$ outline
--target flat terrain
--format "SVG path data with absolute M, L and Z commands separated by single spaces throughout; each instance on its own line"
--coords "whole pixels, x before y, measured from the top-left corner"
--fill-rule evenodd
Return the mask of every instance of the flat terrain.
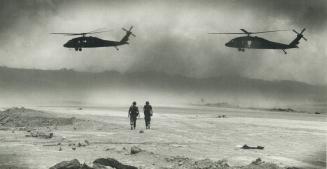
M 53 138 L 47 139 L 24 136 L 29 133 L 25 131 L 0 130 L 0 165 L 12 165 L 34 169 L 44 169 L 64 160 L 77 159 L 82 162 L 89 164 L 97 158 L 103 158 L 112 157 L 124 163 L 143 168 L 156 168 L 169 167 L 170 163 L 166 158 L 179 157 L 186 157 L 197 160 L 208 158 L 212 160 L 226 159 L 229 165 L 236 166 L 246 165 L 259 158 L 267 162 L 272 162 L 280 166 L 292 166 L 306 168 L 326 168 L 326 114 L 319 114 L 299 112 L 279 112 L 249 109 L 241 109 L 193 106 L 177 107 L 154 107 L 154 113 L 151 130 L 145 130 L 143 113 L 137 123 L 137 130 L 129 131 L 129 120 L 127 116 L 127 107 L 69 107 L 30 107 L 30 108 L 62 117 L 75 117 L 85 121 L 77 121 L 72 125 L 60 126 L 48 128 L 55 134 Z M 238 148 L 245 144 L 252 146 L 265 146 L 264 150 L 246 150 Z M 130 149 L 134 145 L 145 151 L 131 156 Z M 72 144 L 78 145 L 78 143 L 83 143 L 80 147 L 76 146 L 76 150 L 72 149 Z M 226 118 L 217 118 L 224 114 Z M 85 141 L 86 139 L 90 144 L 86 146 Z M 139 133 L 142 129 L 145 133 Z

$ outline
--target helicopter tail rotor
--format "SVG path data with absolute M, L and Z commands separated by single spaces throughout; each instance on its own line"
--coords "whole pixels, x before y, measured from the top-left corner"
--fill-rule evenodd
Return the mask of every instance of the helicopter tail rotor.
M 132 25 L 128 30 L 124 28 L 121 29 L 126 32 L 126 35 L 122 38 L 120 42 L 124 44 L 128 44 L 129 36 L 132 35 L 134 37 L 136 37 L 136 35 L 132 33 L 134 32 L 130 31 L 134 28 L 133 27 Z
M 297 36 L 301 37 L 302 38 L 306 41 L 308 40 L 303 36 L 303 32 L 307 29 L 305 28 L 303 28 L 301 32 L 302 33 L 298 33 L 294 28 L 293 31 L 293 32 L 297 34 Z
M 128 34 L 133 35 L 131 36 L 136 37 L 136 35 L 131 32 L 133 31 L 130 31 L 134 28 L 133 27 L 132 25 L 129 30 L 128 30 L 124 28 L 121 29 L 126 32 Z
M 303 36 L 303 34 L 306 29 L 305 28 L 303 29 L 302 30 L 299 34 L 294 28 L 292 31 L 297 34 L 296 38 L 288 45 L 292 48 L 298 48 L 298 46 L 296 45 L 298 45 L 300 40 L 303 39 L 306 41 L 308 40 Z

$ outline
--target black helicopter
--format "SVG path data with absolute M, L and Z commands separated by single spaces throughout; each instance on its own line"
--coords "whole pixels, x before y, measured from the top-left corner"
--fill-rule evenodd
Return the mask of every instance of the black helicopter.
M 84 33 L 50 33 L 53 34 L 60 34 L 70 36 L 82 36 L 80 37 L 74 38 L 70 40 L 66 43 L 63 46 L 67 48 L 74 48 L 76 52 L 77 51 L 82 51 L 82 48 L 87 48 L 106 47 L 115 47 L 116 50 L 119 50 L 117 46 L 128 44 L 129 36 L 131 35 L 135 37 L 137 37 L 131 31 L 133 27 L 132 25 L 129 30 L 122 28 L 122 30 L 126 32 L 126 35 L 119 41 L 113 41 L 105 40 L 95 37 L 89 36 L 85 36 L 89 34 L 94 34 L 106 32 L 108 31 L 92 31 Z
M 254 37 L 249 35 L 254 34 L 256 34 L 273 32 L 284 31 L 289 31 L 287 30 L 275 30 L 271 31 L 253 32 L 249 32 L 244 29 L 239 29 L 244 32 L 242 33 L 208 33 L 211 34 L 246 34 L 247 36 L 238 37 L 233 39 L 227 43 L 226 42 L 225 46 L 234 48 L 238 48 L 238 50 L 244 52 L 245 48 L 252 49 L 280 49 L 286 54 L 287 54 L 286 49 L 297 48 L 300 40 L 302 38 L 306 41 L 308 40 L 303 36 L 303 32 L 307 29 L 304 28 L 300 33 L 293 29 L 293 30 L 297 35 L 295 39 L 291 42 L 288 44 L 286 44 L 275 42 L 270 41 L 260 37 L 254 36 Z

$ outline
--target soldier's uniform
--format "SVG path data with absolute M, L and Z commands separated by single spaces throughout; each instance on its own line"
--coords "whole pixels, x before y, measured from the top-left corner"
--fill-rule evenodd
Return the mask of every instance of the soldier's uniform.
M 143 108 L 144 112 L 144 117 L 145 121 L 146 129 L 150 129 L 151 115 L 152 117 L 153 113 L 152 106 L 148 103 L 150 102 L 146 102 L 146 106 L 145 104 Z
M 136 124 L 137 116 L 139 115 L 139 111 L 137 105 L 136 107 L 136 102 L 133 102 L 133 106 L 132 104 L 129 109 L 129 114 L 130 120 L 131 130 L 132 130 L 136 128 Z

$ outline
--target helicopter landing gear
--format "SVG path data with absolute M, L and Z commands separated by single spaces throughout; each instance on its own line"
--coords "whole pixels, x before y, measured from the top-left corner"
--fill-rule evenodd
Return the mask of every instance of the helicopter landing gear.
M 287 54 L 286 50 L 284 49 L 281 50 L 285 53 L 283 54 Z
M 82 51 L 82 48 L 75 48 L 75 51 Z
M 243 48 L 238 48 L 238 51 L 243 52 L 246 50 Z

